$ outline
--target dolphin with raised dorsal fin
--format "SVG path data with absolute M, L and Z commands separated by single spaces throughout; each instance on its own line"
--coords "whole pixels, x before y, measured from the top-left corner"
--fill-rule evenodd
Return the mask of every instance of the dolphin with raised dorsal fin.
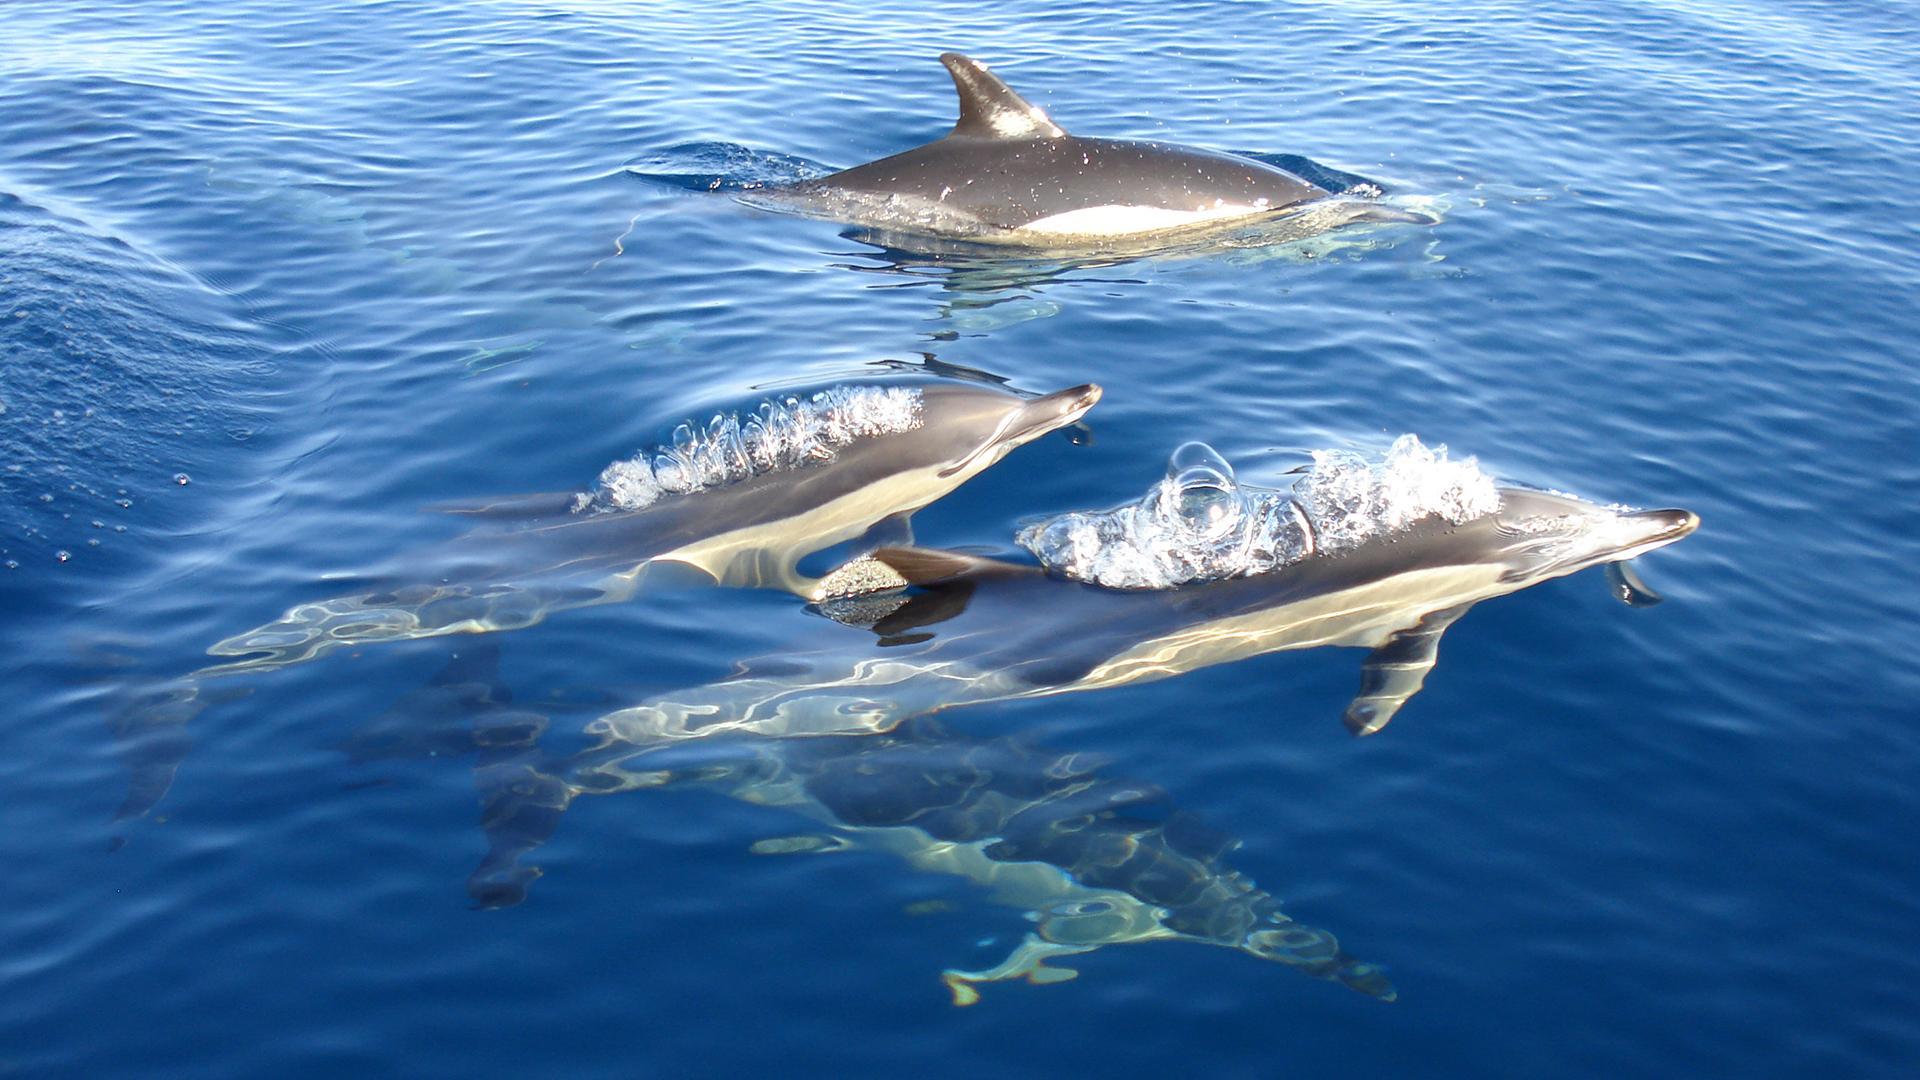
M 1224 857 L 1239 843 L 1200 824 L 1153 785 L 1103 776 L 1089 754 L 1039 752 L 1016 739 L 972 740 L 955 737 L 929 718 L 877 737 L 715 740 L 697 746 L 595 748 L 566 757 L 547 757 L 537 747 L 541 726 L 516 713 L 480 714 L 473 722 L 479 758 L 476 771 L 489 850 L 467 887 L 482 908 L 516 905 L 542 870 L 525 860 L 551 836 L 560 816 L 577 796 L 688 786 L 710 788 L 746 802 L 799 813 L 822 826 L 822 833 L 765 839 L 751 847 L 759 855 L 865 850 L 889 852 L 920 872 L 956 876 L 984 888 L 994 903 L 1024 911 L 1034 924 L 1001 962 L 979 970 L 947 969 L 941 976 L 957 1006 L 974 1004 L 981 984 L 1022 978 L 1040 985 L 1072 979 L 1078 973 L 1055 962 L 1115 944 L 1180 940 L 1232 948 L 1385 1001 L 1397 996 L 1381 968 L 1348 955 L 1332 933 L 1289 919 L 1273 896 L 1227 865 Z
M 887 230 L 1032 246 L 1066 247 L 1246 221 L 1326 200 L 1331 192 L 1289 171 L 1243 156 L 1158 142 L 1073 136 L 977 61 L 955 52 L 939 57 L 953 79 L 959 101 L 959 120 L 945 137 L 912 150 L 769 192 L 769 201 L 831 218 Z M 1369 203 L 1340 199 L 1324 228 L 1359 220 L 1421 221 L 1426 219 Z
M 1630 559 L 1688 536 L 1700 521 L 1688 510 L 1618 511 L 1549 492 L 1498 487 L 1496 509 L 1458 522 L 1435 515 L 1339 550 L 1318 552 L 1267 572 L 1160 588 L 1122 589 L 1063 579 L 1036 566 L 914 548 L 883 548 L 864 561 L 878 567 L 863 579 L 893 577 L 916 591 L 851 598 L 842 620 L 871 628 L 878 644 L 783 655 L 777 673 L 742 675 L 606 714 L 587 728 L 606 742 L 647 743 L 738 731 L 778 736 L 886 731 L 908 717 L 972 704 L 1046 696 L 1148 682 L 1266 653 L 1330 645 L 1367 648 L 1362 687 L 1344 714 L 1348 728 L 1361 736 L 1379 731 L 1419 691 L 1435 662 L 1441 633 L 1475 603 L 1583 569 Z

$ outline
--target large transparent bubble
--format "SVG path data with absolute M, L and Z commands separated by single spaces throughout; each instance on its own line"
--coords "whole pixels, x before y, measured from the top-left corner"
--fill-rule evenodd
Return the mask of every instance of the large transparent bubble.
M 837 386 L 803 397 L 792 395 L 763 401 L 754 409 L 715 414 L 703 425 L 688 421 L 674 429 L 669 443 L 607 466 L 593 489 L 576 497 L 574 512 L 630 511 L 644 508 L 666 496 L 724 486 L 754 475 L 831 460 L 837 451 L 857 440 L 918 429 L 922 422 L 922 396 L 918 389 L 894 386 Z
M 1068 578 L 1119 589 L 1153 589 L 1268 572 L 1315 555 L 1335 555 L 1434 516 L 1458 523 L 1497 511 L 1500 500 L 1493 481 L 1472 460 L 1450 461 L 1444 446 L 1428 448 L 1411 434 L 1401 436 L 1378 462 L 1347 451 L 1320 451 L 1288 491 L 1257 488 L 1238 483 L 1230 465 L 1205 443 L 1186 443 L 1174 453 L 1165 476 L 1137 502 L 1109 510 L 1063 514 L 1028 526 L 1016 538 L 1050 570 Z

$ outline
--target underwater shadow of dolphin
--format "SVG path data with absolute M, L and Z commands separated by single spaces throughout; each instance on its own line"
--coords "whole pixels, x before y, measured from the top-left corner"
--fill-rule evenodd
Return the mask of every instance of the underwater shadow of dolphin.
M 828 175 L 758 192 L 743 201 L 871 227 L 892 234 L 949 237 L 983 243 L 1050 248 L 1100 247 L 1246 223 L 1268 216 L 1311 214 L 1315 232 L 1362 220 L 1430 224 L 1431 218 L 1358 199 L 1344 198 L 1292 172 L 1253 158 L 1158 142 L 1072 136 L 977 61 L 955 52 L 941 55 L 959 96 L 959 118 L 949 135 L 918 148 Z
M 435 695 L 471 709 L 471 735 L 488 852 L 467 883 L 478 908 L 518 905 L 541 870 L 523 860 L 548 840 L 576 797 L 672 787 L 707 788 L 749 803 L 797 812 L 824 827 L 821 833 L 764 839 L 751 847 L 758 855 L 865 850 L 889 853 L 919 872 L 956 876 L 984 889 L 992 902 L 1024 911 L 1034 925 L 1001 962 L 980 970 L 946 969 L 941 976 L 958 1006 L 976 1003 L 979 984 L 1023 978 L 1037 985 L 1073 979 L 1078 972 L 1048 962 L 1121 944 L 1177 939 L 1232 948 L 1388 1002 L 1397 995 L 1379 966 L 1350 957 L 1331 933 L 1290 919 L 1275 898 L 1223 861 L 1240 842 L 1201 825 L 1154 786 L 1100 776 L 1100 761 L 1086 754 L 1038 752 L 1021 739 L 965 740 L 925 718 L 886 735 L 816 739 L 718 739 L 691 746 L 598 748 L 559 758 L 540 749 L 546 718 L 510 707 L 504 689 L 477 694 L 471 662 L 455 659 L 436 681 Z M 445 745 L 446 732 L 438 728 L 430 744 Z

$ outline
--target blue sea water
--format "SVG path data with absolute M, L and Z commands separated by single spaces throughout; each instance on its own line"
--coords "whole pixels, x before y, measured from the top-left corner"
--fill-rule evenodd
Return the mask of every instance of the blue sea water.
M 1867 0 L 1386 3 L 647 3 L 598 0 L 327 3 L 9 0 L 0 47 L 0 739 L 0 1075 L 549 1075 L 1911 1076 L 1920 1061 L 1919 665 L 1920 235 L 1909 192 L 1920 167 L 1920 10 Z M 953 714 L 946 746 L 994 748 L 1017 779 L 1078 756 L 1237 845 L 1218 858 L 1393 979 L 1390 1005 L 1231 950 L 1178 941 L 1118 945 L 1067 961 L 1075 982 L 993 984 L 956 1009 L 938 974 L 997 963 L 1031 924 L 977 885 L 875 849 L 769 857 L 765 840 L 822 831 L 794 812 L 682 784 L 576 801 L 558 822 L 523 904 L 481 910 L 464 885 L 485 852 L 466 716 L 426 690 L 477 639 L 439 638 L 352 650 L 219 686 L 190 724 L 130 725 L 128 699 L 205 664 L 207 646 L 406 562 L 424 567 L 464 526 L 431 503 L 578 488 L 680 419 L 790 386 L 891 371 L 886 365 L 985 372 L 1035 391 L 1097 380 L 1107 394 L 1081 431 L 1038 440 L 914 519 L 921 543 L 1003 548 L 1021 520 L 1134 498 L 1189 438 L 1272 477 L 1318 446 L 1377 450 L 1409 430 L 1514 481 L 1703 516 L 1700 533 L 1643 561 L 1664 606 L 1628 610 L 1593 570 L 1484 603 L 1449 632 L 1428 687 L 1380 734 L 1356 741 L 1340 725 L 1362 654 L 1336 648 L 1277 654 L 1137 687 Z M 838 225 L 742 207 L 727 184 L 874 159 L 942 135 L 954 114 L 943 49 L 981 57 L 1070 130 L 1302 158 L 1431 208 L 1437 224 L 1366 227 L 1281 245 L 1088 262 L 876 248 Z M 563 748 L 606 709 L 701 682 L 834 629 L 783 592 L 665 587 L 502 635 L 488 692 L 544 717 Z M 146 815 L 114 821 L 135 773 L 158 785 L 172 782 Z

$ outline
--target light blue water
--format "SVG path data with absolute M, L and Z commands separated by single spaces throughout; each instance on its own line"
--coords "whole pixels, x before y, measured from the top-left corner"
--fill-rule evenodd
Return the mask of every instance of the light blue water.
M 0 622 L 8 718 L 0 727 L 0 1073 L 788 1074 L 1905 1076 L 1920 1057 L 1915 555 L 1920 487 L 1920 236 L 1907 193 L 1920 166 L 1914 9 L 1874 3 L 1069 4 L 71 3 L 14 0 L 0 46 Z M 996 964 L 1031 924 L 976 886 L 875 850 L 768 857 L 751 846 L 823 826 L 695 784 L 576 801 L 532 860 L 546 871 L 519 906 L 476 911 L 463 885 L 483 855 L 468 725 L 499 710 L 422 691 L 469 638 L 340 651 L 307 666 L 228 681 L 185 730 L 115 728 L 128 696 L 203 665 L 206 646 L 402 563 L 427 568 L 464 523 L 418 509 L 441 500 L 576 489 L 680 418 L 883 362 L 976 368 L 1038 391 L 1096 380 L 1107 389 L 1083 436 L 1040 439 L 915 518 L 922 543 L 1003 548 L 1023 518 L 1133 499 L 1193 437 L 1269 481 L 1311 447 L 1379 448 L 1410 430 L 1515 481 L 1702 515 L 1701 533 L 1644 561 L 1666 605 L 1629 611 L 1592 571 L 1483 604 L 1449 633 L 1428 688 L 1379 736 L 1354 741 L 1339 726 L 1362 654 L 1333 648 L 1265 657 L 1136 688 L 955 713 L 931 761 L 991 761 L 996 782 L 1029 791 L 1067 754 L 1138 796 L 1145 843 L 1190 819 L 1241 845 L 1216 857 L 1393 978 L 1392 1005 L 1230 950 L 1174 941 L 1114 946 L 1075 960 L 1077 982 L 987 985 L 976 1007 L 955 1009 L 939 971 Z M 981 57 L 1070 130 L 1304 158 L 1442 208 L 1440 223 L 1339 233 L 1291 245 L 1082 265 L 1035 259 L 911 256 L 656 177 L 862 162 L 940 136 L 954 115 L 941 49 Z M 595 715 L 841 631 L 780 592 L 666 589 L 501 636 L 492 693 L 550 721 L 544 746 L 568 754 Z M 180 761 L 151 814 L 114 824 L 133 764 Z M 913 791 L 915 768 L 870 767 Z

